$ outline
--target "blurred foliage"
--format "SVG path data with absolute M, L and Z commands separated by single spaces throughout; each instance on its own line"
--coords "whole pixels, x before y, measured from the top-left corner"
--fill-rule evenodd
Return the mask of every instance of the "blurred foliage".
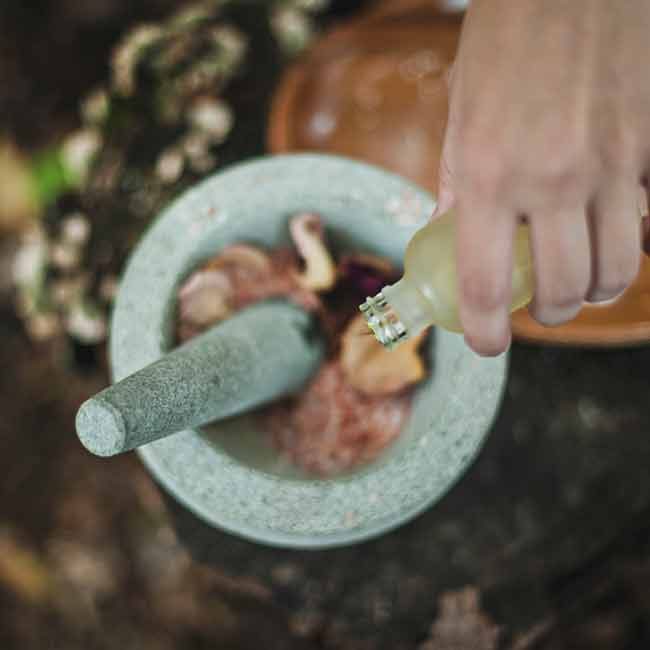
M 79 104 L 81 127 L 33 158 L 31 165 L 32 184 L 27 190 L 37 197 L 39 224 L 26 229 L 15 263 L 14 280 L 18 290 L 18 311 L 31 338 L 42 340 L 62 336 L 77 345 L 93 347 L 105 341 L 109 310 L 126 257 L 153 217 L 180 192 L 227 163 L 255 154 L 263 149 L 264 128 L 259 105 L 266 102 L 284 64 L 308 45 L 316 32 L 313 16 L 327 6 L 327 0 L 286 0 L 241 2 L 236 0 L 205 0 L 185 5 L 163 20 L 134 25 L 124 35 L 108 57 L 110 76 L 103 85 L 90 89 Z

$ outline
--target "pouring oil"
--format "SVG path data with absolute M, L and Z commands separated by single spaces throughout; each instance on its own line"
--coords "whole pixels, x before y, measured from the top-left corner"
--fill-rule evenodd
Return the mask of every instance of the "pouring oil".
M 416 232 L 407 247 L 404 260 L 404 275 L 397 283 L 384 287 L 376 296 L 367 298 L 360 308 L 377 339 L 387 348 L 392 348 L 430 326 L 435 325 L 454 332 L 462 332 L 458 310 L 457 276 L 454 214 L 450 211 L 437 220 L 431 222 Z M 517 227 L 513 253 L 512 290 L 511 312 L 517 310 L 530 302 L 533 292 L 533 274 L 527 225 L 521 225 Z

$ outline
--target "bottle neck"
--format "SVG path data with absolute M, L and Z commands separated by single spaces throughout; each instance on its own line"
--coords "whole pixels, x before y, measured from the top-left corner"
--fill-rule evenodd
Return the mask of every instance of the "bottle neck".
M 360 308 L 377 339 L 387 348 L 392 348 L 404 341 L 417 335 L 427 327 L 433 324 L 433 306 L 430 299 L 422 294 L 414 283 L 406 277 L 402 277 L 397 283 L 384 287 L 380 293 L 373 297 L 366 300 Z

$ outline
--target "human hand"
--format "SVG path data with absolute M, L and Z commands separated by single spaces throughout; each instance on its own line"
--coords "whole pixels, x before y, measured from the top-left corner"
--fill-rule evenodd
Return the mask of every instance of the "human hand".
M 474 0 L 466 15 L 460 44 L 450 81 L 450 110 L 441 163 L 438 215 L 456 206 L 460 313 L 467 343 L 480 354 L 495 356 L 509 347 L 512 245 L 515 226 L 523 217 L 530 225 L 536 291 L 530 307 L 531 315 L 543 325 L 557 325 L 572 319 L 585 301 L 598 302 L 616 297 L 635 279 L 639 268 L 642 236 L 637 196 L 650 177 L 650 82 L 645 71 L 650 30 L 650 3 L 645 0 L 628 0 L 616 4 L 608 0 Z

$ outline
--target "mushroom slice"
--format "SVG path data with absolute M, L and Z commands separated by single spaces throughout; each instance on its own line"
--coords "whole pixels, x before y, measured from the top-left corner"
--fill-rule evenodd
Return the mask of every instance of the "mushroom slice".
M 326 246 L 323 226 L 320 217 L 313 213 L 302 213 L 292 218 L 290 222 L 290 233 L 300 256 L 304 262 L 305 268 L 296 274 L 296 280 L 302 288 L 314 291 L 327 291 L 335 286 L 336 278 L 336 268 L 331 255 Z
M 385 395 L 398 392 L 422 380 L 426 373 L 425 365 L 418 351 L 425 335 L 424 333 L 406 341 L 394 350 L 389 351 L 382 346 L 369 331 L 363 315 L 358 315 L 351 321 L 342 336 L 340 361 L 347 380 L 354 388 L 367 395 Z

